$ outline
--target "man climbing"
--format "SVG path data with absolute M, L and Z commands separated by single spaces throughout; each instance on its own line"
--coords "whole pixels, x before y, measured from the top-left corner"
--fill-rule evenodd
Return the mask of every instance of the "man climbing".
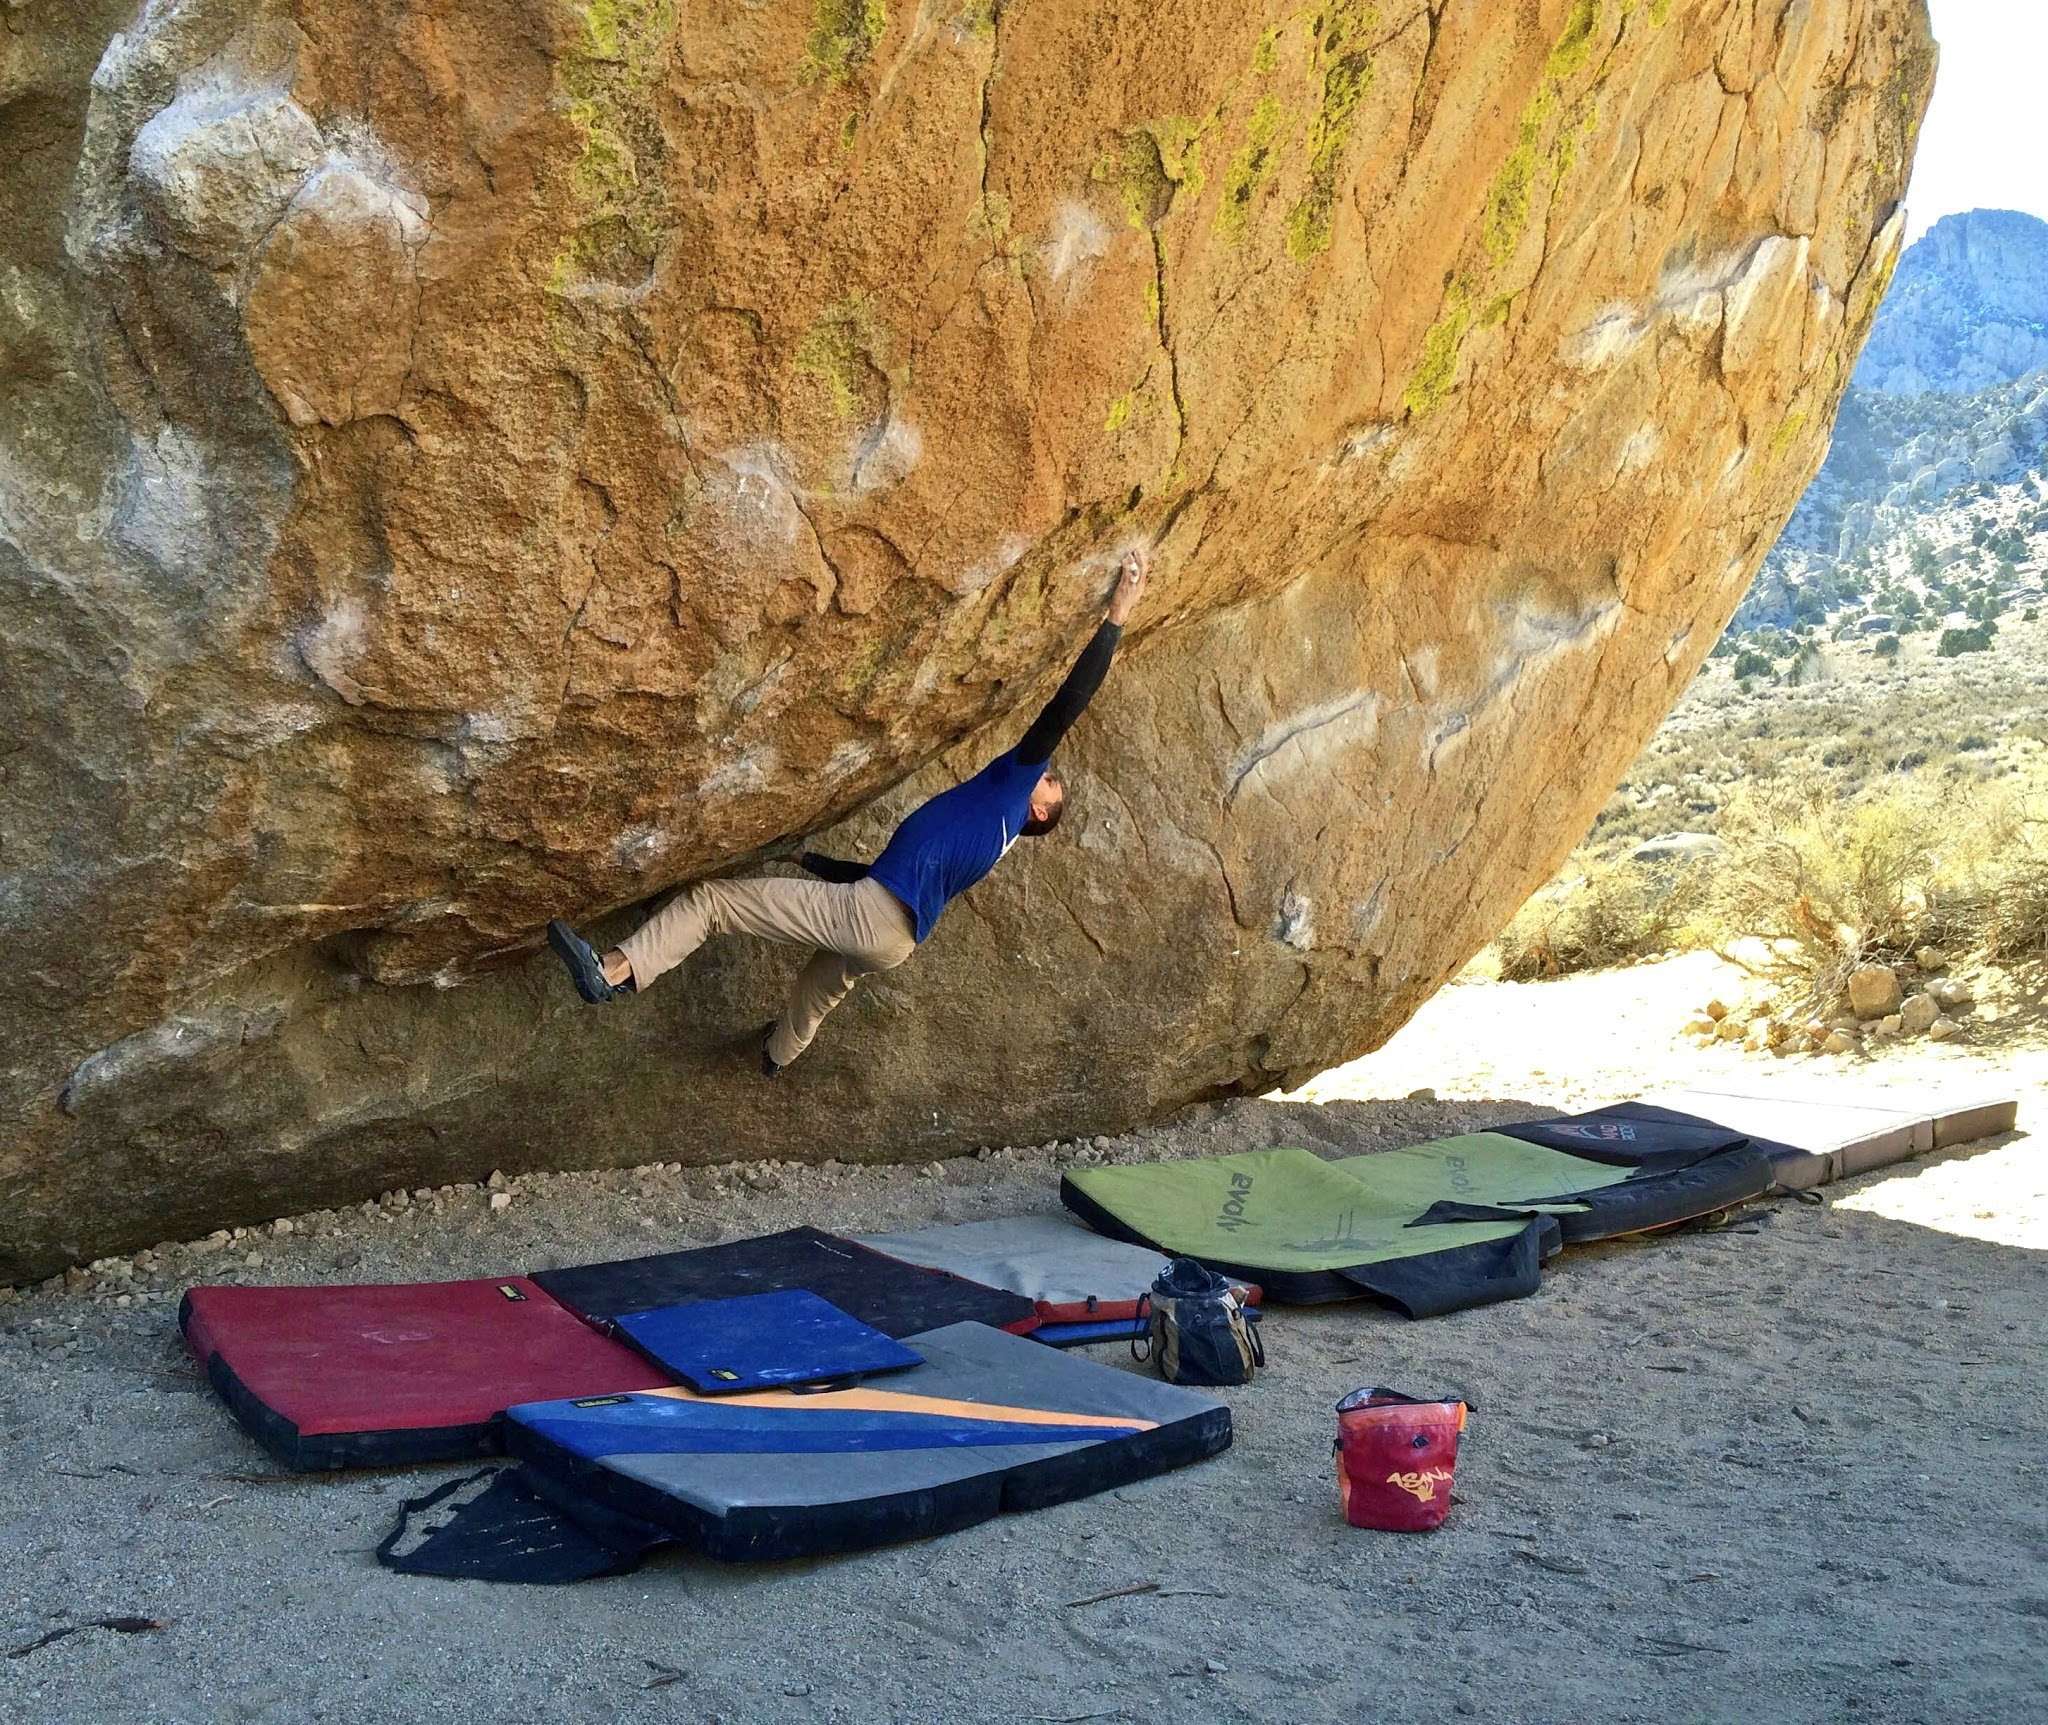
M 824 1017 L 845 997 L 860 976 L 904 963 L 931 931 L 947 903 L 983 878 L 1019 836 L 1042 836 L 1057 827 L 1065 807 L 1064 785 L 1047 766 L 1051 753 L 1099 687 L 1150 572 L 1146 553 L 1134 549 L 1123 556 L 1105 619 L 1052 700 L 1016 744 L 972 778 L 922 804 L 902 821 L 872 866 L 804 853 L 800 865 L 817 879 L 763 878 L 703 881 L 678 893 L 620 945 L 601 956 L 564 921 L 550 921 L 547 936 L 585 1002 L 598 1005 L 644 989 L 716 934 L 739 933 L 816 949 L 798 976 L 785 1012 L 764 1033 L 760 1059 L 765 1076 L 775 1077 L 808 1046 Z

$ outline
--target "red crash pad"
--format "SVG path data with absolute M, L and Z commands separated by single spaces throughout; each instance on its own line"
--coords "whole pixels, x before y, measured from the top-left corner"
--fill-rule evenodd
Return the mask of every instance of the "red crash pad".
M 193 1288 L 181 1303 L 180 1322 L 190 1348 L 239 1422 L 286 1467 L 309 1470 L 437 1461 L 495 1452 L 495 1416 L 510 1404 L 664 1388 L 674 1380 L 635 1351 L 598 1333 L 524 1277 L 509 1278 L 409 1285 Z

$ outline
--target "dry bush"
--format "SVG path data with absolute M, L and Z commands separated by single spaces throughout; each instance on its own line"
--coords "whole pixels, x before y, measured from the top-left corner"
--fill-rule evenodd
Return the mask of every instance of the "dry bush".
M 1783 989 L 1793 1010 L 1826 1014 L 1843 1006 L 1849 973 L 1864 962 L 1898 963 L 1923 943 L 2001 963 L 2048 954 L 2048 800 L 2000 785 L 1959 785 L 1910 774 L 1846 799 L 1825 784 L 1797 790 L 1781 783 L 1745 788 L 1730 796 L 1717 825 L 1723 849 L 1714 857 L 1674 868 L 1576 856 L 1569 873 L 1528 900 L 1493 946 L 1503 980 L 1530 980 L 1603 967 L 1667 950 L 1709 946 L 1726 951 L 1738 939 L 1755 936 L 1770 945 L 1770 959 L 1744 962 Z
M 1807 1009 L 1826 1012 L 1841 1006 L 1851 970 L 1864 962 L 1895 962 L 1923 943 L 2003 961 L 2048 948 L 2048 823 L 2015 791 L 1905 779 L 1844 802 L 1827 793 L 1765 788 L 1734 798 L 1719 827 L 1723 845 L 1708 918 L 1730 936 L 1755 935 L 1772 943 L 1776 957 L 1763 968 Z
M 1771 785 L 1745 790 L 1730 801 L 1717 828 L 1723 843 L 1712 894 L 1711 920 L 1729 937 L 1756 936 L 1772 943 L 1775 957 L 1762 967 L 1774 981 L 1796 991 L 1798 1006 L 1823 1012 L 1835 1009 L 1845 995 L 1848 976 L 1859 964 L 1897 956 L 1942 932 L 1936 881 L 1948 824 L 1933 787 L 1909 781 L 1845 803 L 1823 790 Z
M 1592 861 L 1579 878 L 1545 888 L 1527 902 L 1494 943 L 1503 980 L 1522 981 L 1615 965 L 1628 959 L 1701 943 L 1702 931 L 1696 925 L 1706 894 L 1707 867 L 1699 863 L 1646 866 L 1625 861 Z
M 2014 622 L 1995 653 L 1936 660 L 1931 636 L 1912 636 L 1893 663 L 1850 653 L 1841 681 L 1747 697 L 1734 690 L 1722 662 L 1695 681 L 1557 879 L 1525 906 L 1491 948 L 1505 977 L 1543 977 L 1695 944 L 1728 949 L 1746 935 L 1775 941 L 1787 995 L 1830 1010 L 1856 961 L 1897 959 L 1922 942 L 1995 962 L 2048 957 L 2048 668 L 2048 629 Z M 1646 839 L 1681 830 L 1715 833 L 1729 847 L 1667 904 L 1669 878 L 1614 860 Z
M 1986 958 L 2001 963 L 2048 956 L 2048 852 L 2036 838 L 2035 846 L 2001 871 L 1988 898 L 1982 922 L 1981 950 Z
M 2048 824 L 2040 798 L 2002 787 L 1980 791 L 1965 810 L 1970 838 L 1968 844 L 1955 846 L 1943 894 L 1944 909 L 1957 934 L 1992 962 L 2005 963 L 2048 955 Z

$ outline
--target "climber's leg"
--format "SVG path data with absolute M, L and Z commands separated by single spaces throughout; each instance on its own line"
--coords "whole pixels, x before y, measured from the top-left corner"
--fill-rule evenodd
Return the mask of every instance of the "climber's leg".
M 887 888 L 865 880 L 845 889 L 836 938 L 831 945 L 816 952 L 798 975 L 782 1018 L 770 1029 L 763 1049 L 769 1067 L 775 1071 L 789 1064 L 808 1047 L 824 1017 L 843 1000 L 860 976 L 900 965 L 915 951 L 916 941 L 909 913 Z
M 839 951 L 849 950 L 848 942 L 859 940 L 867 917 L 855 902 L 855 895 L 872 891 L 888 897 L 886 889 L 863 882 L 851 884 L 780 878 L 701 881 L 674 896 L 618 948 L 630 966 L 636 988 L 645 989 L 714 934 L 746 934 L 783 943 Z

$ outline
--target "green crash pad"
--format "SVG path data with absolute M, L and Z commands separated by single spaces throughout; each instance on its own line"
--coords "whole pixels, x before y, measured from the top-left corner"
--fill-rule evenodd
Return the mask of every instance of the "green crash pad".
M 1207 1159 L 1076 1170 L 1061 1185 L 1066 1206 L 1102 1232 L 1196 1259 L 1223 1273 L 1259 1281 L 1271 1299 L 1305 1304 L 1375 1294 L 1417 1318 L 1533 1293 L 1542 1263 L 1568 1237 L 1593 1238 L 1668 1224 L 1754 1195 L 1769 1186 L 1769 1162 L 1746 1148 L 1703 1155 L 1698 1165 L 1645 1178 L 1630 1166 L 1599 1162 L 1494 1133 L 1477 1133 L 1331 1162 L 1291 1147 Z
M 1543 1257 L 1562 1243 L 1555 1219 L 1537 1214 L 1413 1223 L 1449 1196 L 1476 1203 L 1445 1181 L 1454 1176 L 1481 1190 L 1469 1149 L 1436 1164 L 1411 1156 L 1382 1179 L 1367 1181 L 1302 1149 L 1283 1147 L 1198 1160 L 1081 1169 L 1063 1179 L 1062 1198 L 1069 1208 L 1100 1231 L 1200 1261 L 1224 1274 L 1256 1280 L 1274 1301 L 1313 1303 L 1374 1294 L 1419 1317 L 1522 1296 L 1534 1290 Z M 1627 1170 L 1584 1165 L 1593 1175 L 1625 1179 Z M 1501 1138 L 1513 1152 L 1537 1149 Z M 1555 1152 L 1535 1152 L 1562 1162 L 1577 1161 Z

